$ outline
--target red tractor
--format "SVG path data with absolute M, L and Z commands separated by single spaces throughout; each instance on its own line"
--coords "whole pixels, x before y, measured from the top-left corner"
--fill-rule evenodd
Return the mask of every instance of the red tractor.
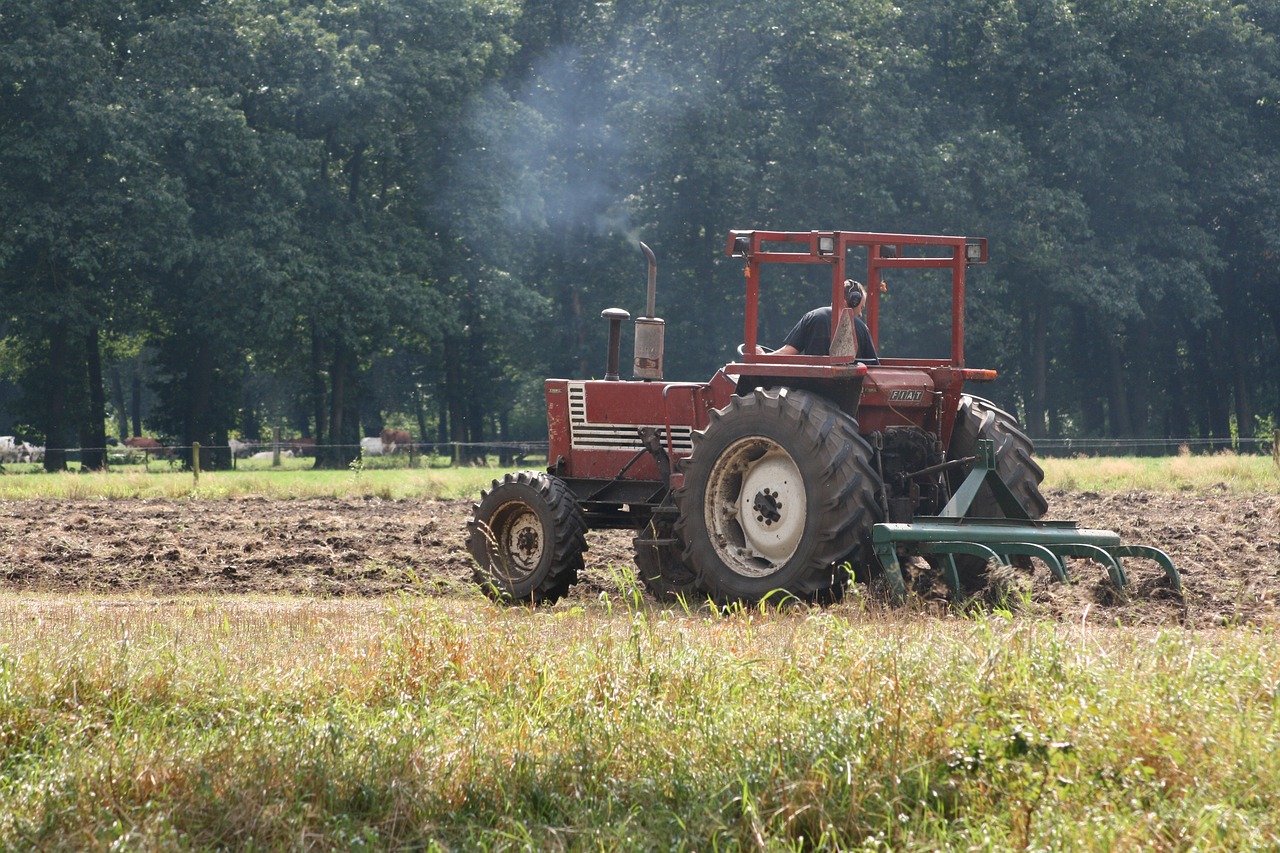
M 1156 559 L 1177 588 L 1179 576 L 1167 556 L 1153 548 L 1122 546 L 1114 533 L 1041 520 L 1048 507 L 1039 487 L 1043 474 L 1015 418 L 986 400 L 964 394 L 964 383 L 992 381 L 996 373 L 964 366 L 965 269 L 988 260 L 986 240 L 960 237 L 830 231 L 798 232 L 732 231 L 726 253 L 745 262 L 745 335 L 738 357 L 704 383 L 663 380 L 663 321 L 655 317 L 656 262 L 648 246 L 647 314 L 636 319 L 633 380 L 618 377 L 621 328 L 629 313 L 613 308 L 602 313 L 610 325 L 606 373 L 602 380 L 549 379 L 545 384 L 549 437 L 548 469 L 507 474 L 485 491 L 474 508 L 468 542 L 482 587 L 500 601 L 553 603 L 579 578 L 588 529 L 632 529 L 638 575 L 655 598 L 753 602 L 780 594 L 818 602 L 837 597 L 850 577 L 883 572 L 897 597 L 907 592 L 898 557 L 919 554 L 940 567 L 958 597 L 991 560 L 1041 558 L 1065 581 L 1065 556 L 1103 561 L 1117 586 L 1124 586 L 1123 555 Z M 884 274 L 942 277 L 949 286 L 950 354 L 931 358 L 881 358 L 872 366 L 857 360 L 852 311 L 844 305 L 845 268 L 865 261 L 868 329 L 878 341 Z M 761 273 L 767 265 L 804 265 L 829 271 L 832 311 L 829 355 L 779 355 L 756 346 Z

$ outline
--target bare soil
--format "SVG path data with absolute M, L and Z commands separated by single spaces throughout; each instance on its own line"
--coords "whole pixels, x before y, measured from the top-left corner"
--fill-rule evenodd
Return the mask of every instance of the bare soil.
M 470 516 L 470 501 L 392 501 L 354 498 L 287 501 L 245 498 L 209 501 L 139 500 L 37 500 L 0 503 L 0 582 L 8 592 L 139 594 L 157 596 L 245 594 L 336 597 L 473 594 L 472 562 L 465 548 L 465 524 Z M 1238 623 L 1275 624 L 1280 621 L 1280 495 L 1234 496 L 1223 490 L 1204 494 L 1163 494 L 1138 491 L 1120 494 L 1049 492 L 1050 517 L 1117 531 L 1125 543 L 1154 545 L 1168 552 L 1182 573 L 1184 592 L 1177 595 L 1154 562 L 1128 559 L 1129 593 L 1117 595 L 1101 565 L 1070 560 L 1071 585 L 1055 583 L 1044 565 L 1013 579 L 1022 608 L 1059 620 L 1103 624 L 1213 626 Z M 618 593 L 617 569 L 632 565 L 630 531 L 591 532 L 585 573 L 570 595 L 570 602 Z M 945 600 L 945 589 L 924 565 L 917 564 L 914 585 L 926 602 Z

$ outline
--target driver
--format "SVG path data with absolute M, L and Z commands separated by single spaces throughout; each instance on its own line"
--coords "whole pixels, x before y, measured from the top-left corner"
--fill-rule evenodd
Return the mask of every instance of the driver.
M 783 344 L 775 353 L 785 355 L 796 354 L 822 356 L 829 354 L 832 306 L 822 306 L 806 313 L 786 337 Z M 854 313 L 853 323 L 855 332 L 857 361 L 870 365 L 879 365 L 878 356 L 868 326 L 861 316 L 865 306 L 866 291 L 864 285 L 851 279 L 846 279 L 843 286 L 846 304 Z

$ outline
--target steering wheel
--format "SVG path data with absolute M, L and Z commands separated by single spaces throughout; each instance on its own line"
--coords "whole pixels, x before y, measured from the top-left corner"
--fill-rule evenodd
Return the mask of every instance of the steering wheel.
M 737 347 L 737 354 L 739 358 L 745 357 L 745 343 L 740 343 Z M 774 352 L 773 349 L 765 346 L 759 345 L 762 354 L 768 354 Z

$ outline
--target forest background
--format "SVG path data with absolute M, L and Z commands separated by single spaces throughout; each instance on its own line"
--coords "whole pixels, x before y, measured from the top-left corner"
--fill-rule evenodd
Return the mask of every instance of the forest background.
M 667 320 L 667 378 L 708 379 L 742 339 L 742 263 L 723 256 L 729 229 L 843 229 L 987 236 L 992 260 L 971 274 L 967 310 L 967 364 L 1001 371 L 986 395 L 1018 413 L 1032 437 L 1270 435 L 1280 409 L 1280 1 L 952 0 L 895 5 L 881 0 L 332 0 L 0 0 L 0 431 L 47 444 L 46 469 L 61 470 L 72 447 L 88 468 L 104 462 L 108 434 L 156 433 L 177 444 L 213 447 L 203 465 L 225 466 L 228 437 L 260 438 L 274 428 L 317 437 L 319 467 L 345 466 L 365 436 L 389 425 L 410 428 L 421 440 L 466 443 L 545 438 L 541 380 L 603 374 L 607 307 L 644 313 L 643 240 L 659 254 L 658 314 Z M 821 285 L 783 288 L 762 307 L 761 340 L 774 342 L 826 292 Z M 933 335 L 922 320 L 881 341 L 881 351 Z

